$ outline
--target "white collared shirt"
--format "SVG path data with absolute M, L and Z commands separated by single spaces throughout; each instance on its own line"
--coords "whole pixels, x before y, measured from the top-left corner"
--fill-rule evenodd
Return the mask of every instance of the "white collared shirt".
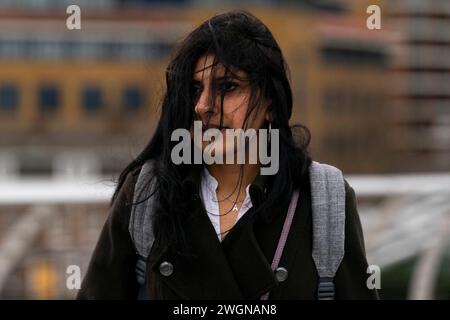
M 220 233 L 220 213 L 216 190 L 217 190 L 218 184 L 217 180 L 210 174 L 206 167 L 203 170 L 201 177 L 200 192 L 200 197 L 202 201 L 213 226 L 220 241 L 222 241 Z M 246 196 L 239 210 L 235 223 L 252 207 L 252 203 L 249 194 L 249 189 L 250 185 L 248 185 L 245 190 L 246 192 Z M 235 200 L 230 197 L 231 202 Z

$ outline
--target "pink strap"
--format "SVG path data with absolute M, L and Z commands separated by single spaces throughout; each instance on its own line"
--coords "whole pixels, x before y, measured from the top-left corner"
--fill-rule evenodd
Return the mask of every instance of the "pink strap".
M 298 190 L 294 190 L 291 200 L 286 218 L 283 227 L 275 254 L 272 262 L 271 268 L 274 272 L 278 267 L 282 254 L 289 232 L 298 201 L 299 194 Z M 261 300 L 268 300 L 269 295 L 270 291 L 261 296 Z

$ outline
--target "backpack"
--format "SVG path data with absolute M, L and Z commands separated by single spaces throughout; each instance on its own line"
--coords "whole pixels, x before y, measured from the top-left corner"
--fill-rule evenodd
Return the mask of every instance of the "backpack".
M 345 184 L 342 172 L 333 166 L 313 161 L 309 168 L 311 192 L 313 233 L 313 242 L 312 255 L 319 277 L 317 295 L 317 300 L 334 300 L 335 294 L 334 277 L 344 255 L 345 225 Z M 130 218 L 129 229 L 130 235 L 135 247 L 138 257 L 135 270 L 139 289 L 138 299 L 148 299 L 145 284 L 145 276 L 147 268 L 147 259 L 154 242 L 154 237 L 152 219 L 152 209 L 154 201 L 155 181 L 150 177 L 153 164 L 152 160 L 148 160 L 142 167 L 135 186 L 134 199 Z M 145 202 L 138 199 L 146 199 Z

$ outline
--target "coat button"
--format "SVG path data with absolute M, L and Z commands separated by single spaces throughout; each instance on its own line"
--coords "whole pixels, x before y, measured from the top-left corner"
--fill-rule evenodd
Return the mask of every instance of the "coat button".
M 285 281 L 286 280 L 288 276 L 288 270 L 282 267 L 278 267 L 275 272 L 275 275 L 278 281 L 281 282 Z
M 160 264 L 159 269 L 160 273 L 164 276 L 170 276 L 173 272 L 173 267 L 172 263 L 165 261 Z

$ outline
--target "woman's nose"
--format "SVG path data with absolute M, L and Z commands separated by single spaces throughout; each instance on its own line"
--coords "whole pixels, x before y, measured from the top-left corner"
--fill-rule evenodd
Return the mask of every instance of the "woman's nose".
M 209 96 L 208 91 L 209 90 L 203 90 L 203 91 L 200 96 L 195 107 L 195 112 L 200 115 L 203 115 L 208 113 L 212 113 L 214 112 L 213 110 L 212 103 Z

